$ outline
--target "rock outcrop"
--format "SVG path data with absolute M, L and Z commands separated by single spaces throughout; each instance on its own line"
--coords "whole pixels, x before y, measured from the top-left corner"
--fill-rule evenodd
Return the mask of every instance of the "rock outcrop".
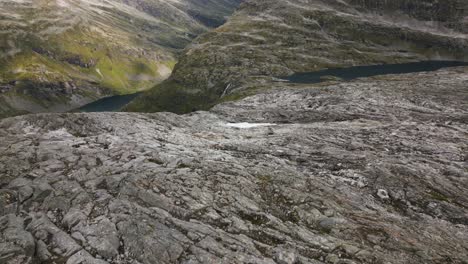
M 397 63 L 437 59 L 468 60 L 468 36 L 466 31 L 468 18 L 468 2 L 464 0 L 436 1 L 428 0 L 377 1 L 355 0 L 291 0 L 287 1 L 267 0 L 258 1 L 253 0 L 245 2 L 226 24 L 198 38 L 186 51 L 176 66 L 170 79 L 152 89 L 126 108 L 132 111 L 172 111 L 178 113 L 188 112 L 194 109 L 208 109 L 219 102 L 221 98 L 256 86 L 258 76 L 285 76 L 298 72 L 308 72 L 329 68 L 377 64 Z
M 129 113 L 57 114 L 31 115 L 1 120 L 0 128 L 0 263 L 143 263 L 387 263 L 465 263 L 468 258 L 468 155 L 468 67 L 434 72 L 359 79 L 348 83 L 332 82 L 314 85 L 296 85 L 278 82 L 267 91 L 235 102 L 220 104 L 208 112 L 197 112 L 181 116 L 170 113 L 145 114 Z

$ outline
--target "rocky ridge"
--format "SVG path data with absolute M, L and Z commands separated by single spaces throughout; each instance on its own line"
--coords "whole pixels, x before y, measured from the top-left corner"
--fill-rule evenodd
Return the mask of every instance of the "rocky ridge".
M 61 114 L 29 115 L 0 120 L 0 263 L 144 263 L 383 263 L 467 263 L 468 255 L 468 165 L 468 67 L 433 72 L 369 78 L 345 83 L 331 82 L 313 85 L 300 85 L 278 82 L 267 91 L 238 101 L 221 104 L 209 111 L 180 115 L 169 113 L 145 114 L 127 113 Z

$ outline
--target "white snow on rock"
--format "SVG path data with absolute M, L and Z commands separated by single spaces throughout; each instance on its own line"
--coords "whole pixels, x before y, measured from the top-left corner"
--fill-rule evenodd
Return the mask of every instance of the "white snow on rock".
M 225 126 L 230 127 L 243 129 L 259 127 L 272 126 L 276 125 L 272 123 L 250 123 L 244 122 L 242 123 L 229 123 L 225 124 Z

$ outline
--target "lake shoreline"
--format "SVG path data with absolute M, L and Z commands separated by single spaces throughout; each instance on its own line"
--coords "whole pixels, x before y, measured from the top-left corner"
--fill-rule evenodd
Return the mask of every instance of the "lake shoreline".
M 280 79 L 295 83 L 302 83 L 307 84 L 323 82 L 329 80 L 334 80 L 347 81 L 359 78 L 371 77 L 380 75 L 401 74 L 436 71 L 444 68 L 453 67 L 468 66 L 468 62 L 458 61 L 422 61 L 418 62 L 414 62 L 397 64 L 365 65 L 367 66 L 356 66 L 344 68 L 335 68 L 311 72 L 296 73 L 289 76 L 280 77 Z

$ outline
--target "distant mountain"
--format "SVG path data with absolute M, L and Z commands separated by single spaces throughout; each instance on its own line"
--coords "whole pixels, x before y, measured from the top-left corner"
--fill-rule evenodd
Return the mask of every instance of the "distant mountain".
M 10 115 L 25 112 L 59 111 L 71 109 L 105 95 L 128 93 L 146 89 L 163 80 L 169 76 L 176 61 L 177 53 L 195 37 L 213 27 L 221 25 L 242 0 L 107 0 L 0 0 L 0 116 Z
M 407 62 L 435 59 L 456 60 L 468 60 L 468 0 L 458 0 L 437 1 L 429 0 L 291 0 L 287 1 L 269 0 L 257 1 L 251 0 L 244 3 L 225 25 L 200 37 L 189 47 L 176 66 L 171 78 L 135 100 L 127 109 L 134 111 L 171 111 L 179 113 L 208 108 L 217 102 L 237 98 L 248 89 L 253 93 L 259 79 L 263 79 L 267 76 L 285 76 L 298 72 L 305 72 L 337 67 Z

